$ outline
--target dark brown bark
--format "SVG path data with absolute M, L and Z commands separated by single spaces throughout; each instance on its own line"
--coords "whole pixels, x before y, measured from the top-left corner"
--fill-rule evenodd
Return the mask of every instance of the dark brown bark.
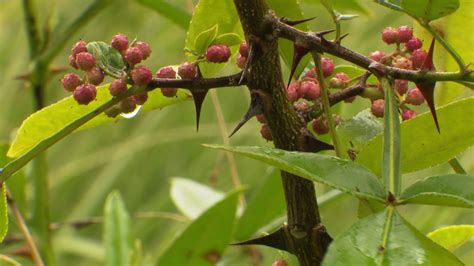
M 267 23 L 266 17 L 272 15 L 264 0 L 234 0 L 247 40 L 255 51 L 256 55 L 247 74 L 247 85 L 251 92 L 259 96 L 276 148 L 305 151 L 305 144 L 302 140 L 302 135 L 305 130 L 305 126 L 286 97 L 285 86 L 282 76 L 278 48 L 278 40 L 273 31 L 273 27 Z M 317 203 L 313 182 L 282 171 L 281 175 L 284 188 L 287 206 L 288 224 L 285 236 L 288 244 L 287 250 L 297 256 L 301 265 L 319 265 L 331 239 L 322 226 Z

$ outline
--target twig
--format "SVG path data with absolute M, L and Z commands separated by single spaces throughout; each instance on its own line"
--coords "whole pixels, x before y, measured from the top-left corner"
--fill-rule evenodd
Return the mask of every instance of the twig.
M 463 167 L 459 160 L 456 158 L 454 158 L 448 161 L 448 162 L 455 173 L 462 174 L 467 174 L 467 172 Z

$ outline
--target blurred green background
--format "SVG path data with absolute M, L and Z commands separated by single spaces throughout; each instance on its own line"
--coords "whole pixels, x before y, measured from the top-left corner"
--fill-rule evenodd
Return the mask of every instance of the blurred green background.
M 102 215 L 105 197 L 113 190 L 120 191 L 130 213 L 153 211 L 180 212 L 172 203 L 169 192 L 171 177 L 186 177 L 214 187 L 222 191 L 232 190 L 231 174 L 227 161 L 221 152 L 204 148 L 201 143 L 223 143 L 214 106 L 209 96 L 204 103 L 199 133 L 195 129 L 195 116 L 193 102 L 187 102 L 138 116 L 134 118 L 71 135 L 47 152 L 51 197 L 51 214 L 53 222 L 67 221 Z M 109 41 L 115 33 L 120 32 L 150 43 L 153 50 L 151 58 L 145 63 L 153 69 L 182 62 L 184 58 L 183 48 L 186 32 L 154 11 L 135 2 L 118 0 L 113 2 L 83 28 L 75 34 L 53 63 L 57 67 L 66 66 L 70 46 L 79 39 Z M 33 110 L 32 90 L 15 77 L 29 71 L 28 51 L 20 0 L 0 0 L 0 142 L 10 142 L 21 123 Z M 389 51 L 379 38 L 379 34 L 385 26 L 414 25 L 409 17 L 383 8 L 370 1 L 360 1 L 370 13 L 343 24 L 343 32 L 350 32 L 343 44 L 363 54 L 379 49 Z M 104 265 L 104 249 L 101 245 L 101 225 L 92 225 L 79 230 L 64 227 L 54 232 L 54 245 L 59 265 Z M 144 251 L 154 260 L 187 223 L 166 219 L 155 218 L 151 219 L 133 219 L 133 235 L 142 241 Z M 401 207 L 407 219 L 423 232 L 427 233 L 443 225 L 474 223 L 474 212 L 465 208 L 417 207 Z M 357 220 L 357 201 L 353 197 L 345 196 L 322 208 L 322 218 L 331 235 L 336 236 Z M 247 88 L 241 87 L 219 90 L 218 95 L 225 120 L 225 126 L 229 132 L 244 113 L 248 105 L 249 97 Z M 41 21 L 45 21 L 51 11 L 55 22 L 60 24 L 73 18 L 91 1 L 77 0 L 61 1 L 41 0 L 36 2 Z M 250 199 L 257 186 L 263 182 L 269 167 L 250 160 L 236 157 L 239 178 L 249 188 L 244 194 Z M 253 119 L 230 140 L 232 145 L 272 145 L 263 140 L 259 135 L 260 125 Z M 318 16 L 309 25 L 311 30 L 324 30 L 334 27 L 327 13 L 316 1 L 302 1 L 305 16 Z M 335 109 L 346 119 L 369 106 L 369 100 L 358 99 L 352 104 L 339 104 Z M 53 78 L 46 91 L 47 104 L 51 104 L 68 95 L 60 86 L 60 75 Z M 409 174 L 404 177 L 405 186 L 430 173 L 434 174 L 453 172 L 447 163 L 423 171 Z M 474 245 L 472 241 L 455 253 L 467 264 L 474 265 Z M 470 148 L 458 157 L 470 174 L 474 173 L 474 149 Z M 227 250 L 239 258 L 232 265 L 251 265 L 250 260 L 239 247 L 231 247 Z M 269 249 L 261 249 L 264 253 L 264 265 L 270 265 L 272 259 L 280 257 L 280 253 Z M 170 2 L 192 13 L 194 1 L 174 0 Z M 15 248 L 15 244 L 1 246 L 0 253 L 9 253 Z M 10 221 L 10 234 L 16 234 L 15 222 Z M 328 189 L 318 185 L 319 196 Z M 226 72 L 231 73 L 238 70 L 231 65 Z M 31 188 L 27 186 L 27 196 Z

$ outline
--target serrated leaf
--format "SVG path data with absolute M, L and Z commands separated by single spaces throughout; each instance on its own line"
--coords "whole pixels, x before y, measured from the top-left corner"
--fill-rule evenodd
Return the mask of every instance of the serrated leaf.
M 243 42 L 242 37 L 235 33 L 226 33 L 224 34 L 218 35 L 215 39 L 214 43 L 219 44 L 225 44 L 229 46 L 229 47 L 237 45 L 239 45 Z
M 394 208 L 387 208 L 383 211 L 367 217 L 357 222 L 351 228 L 340 235 L 332 242 L 324 259 L 322 264 L 323 266 L 356 265 L 382 265 L 386 266 L 415 265 L 464 265 L 455 256 L 426 237 L 398 214 Z
M 225 195 L 224 193 L 215 190 L 209 187 L 202 184 L 196 182 L 190 179 L 176 177 L 171 180 L 171 185 L 170 194 L 173 201 L 176 206 L 183 214 L 192 219 L 194 219 L 201 215 L 202 213 L 217 202 L 221 200 Z
M 467 148 L 474 145 L 474 116 L 465 114 L 474 114 L 474 97 L 470 97 L 441 107 L 437 109 L 438 119 L 442 133 L 437 132 L 430 113 L 428 112 L 406 121 L 400 124 L 401 154 L 401 167 L 402 173 L 412 172 L 434 166 L 448 161 Z M 369 168 L 376 174 L 380 176 L 381 172 L 381 153 L 382 141 L 383 135 L 379 135 L 367 144 L 367 145 L 358 155 L 356 162 Z
M 92 112 L 100 106 L 106 103 L 112 99 L 108 91 L 108 85 L 106 84 L 97 88 L 97 99 L 86 106 L 82 105 L 78 105 L 72 96 L 63 99 L 56 103 L 44 108 L 25 119 L 20 127 L 14 140 L 7 154 L 10 157 L 18 157 L 24 154 L 29 150 L 42 141 L 61 131 L 66 126 L 83 116 Z M 158 109 L 190 99 L 189 94 L 181 90 L 178 92 L 177 96 L 172 98 L 164 97 L 159 90 L 155 90 L 149 93 L 149 98 L 141 110 L 142 113 L 151 110 Z M 122 117 L 110 118 L 104 114 L 100 113 L 75 131 L 79 131 L 122 119 Z
M 421 19 L 428 22 L 448 15 L 452 13 L 458 9 L 460 5 L 458 0 L 401 0 L 401 6 L 404 11 L 408 14 L 418 19 Z
M 195 266 L 208 265 L 215 265 L 216 259 L 220 258 L 223 252 L 230 242 L 235 222 L 238 200 L 240 191 L 233 191 L 206 211 L 189 225 L 166 250 L 157 261 L 156 265 L 191 265 Z
M 97 41 L 95 42 L 90 42 L 86 45 L 88 52 L 94 55 L 97 65 L 105 72 L 110 75 L 114 77 L 119 78 L 127 74 L 125 72 L 126 67 L 122 56 L 119 51 L 116 50 L 109 46 L 106 42 Z
M 132 243 L 130 218 L 120 195 L 116 190 L 115 192 L 110 193 L 106 200 L 104 210 L 104 229 L 103 237 L 106 253 L 106 265 L 111 266 L 123 266 L 130 265 L 131 260 Z
M 368 142 L 379 134 L 383 131 L 383 125 L 377 118 L 373 116 L 369 109 L 367 109 L 360 112 L 348 120 L 343 121 L 337 128 L 336 130 L 345 150 L 352 149 L 358 151 L 362 149 Z
M 426 236 L 439 245 L 451 251 L 456 250 L 468 241 L 474 238 L 474 225 L 451 225 L 453 226 L 448 226 L 437 229 L 431 232 Z
M 207 47 L 213 43 L 217 35 L 218 29 L 218 25 L 216 24 L 210 28 L 199 33 L 195 39 L 194 42 L 194 49 L 198 54 L 202 54 L 206 51 Z
M 474 208 L 474 178 L 473 176 L 458 174 L 448 174 L 450 175 L 433 176 L 417 182 L 404 190 L 399 201 L 402 203 L 412 203 L 461 207 L 470 208 Z
M 286 151 L 272 148 L 248 146 L 242 146 L 232 147 L 217 145 L 204 145 L 208 147 L 220 149 L 243 155 L 250 158 L 255 159 L 276 167 L 282 170 L 302 177 L 317 182 L 319 182 L 353 195 L 364 198 L 370 198 L 381 202 L 385 202 L 385 192 L 382 185 L 375 175 L 359 165 L 356 164 L 351 161 L 345 160 L 332 156 L 313 153 L 295 152 Z

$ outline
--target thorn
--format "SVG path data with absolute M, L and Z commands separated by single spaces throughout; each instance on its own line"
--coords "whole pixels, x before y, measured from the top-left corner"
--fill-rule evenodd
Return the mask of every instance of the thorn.
M 335 31 L 336 30 L 327 30 L 325 31 L 316 32 L 315 34 L 316 36 L 321 38 L 325 35 L 326 35 Z
M 242 69 L 242 74 L 239 80 L 238 85 L 242 85 L 242 83 L 245 79 L 255 58 L 256 50 L 255 44 L 251 43 L 250 42 L 249 48 L 249 52 L 243 71 Z
M 202 104 L 207 94 L 208 90 L 200 90 L 198 91 L 192 90 L 191 93 L 192 94 L 195 107 L 196 115 L 196 127 L 197 131 L 199 130 L 200 114 L 201 114 Z M 197 78 L 203 78 L 202 73 L 198 64 L 197 69 Z
M 339 37 L 339 40 L 338 38 L 337 42 L 340 46 L 341 41 L 350 34 L 348 33 L 345 34 Z
M 422 70 L 425 70 L 430 71 L 435 70 L 434 64 L 433 61 L 433 57 L 434 49 L 435 39 L 433 38 L 427 55 L 421 67 Z
M 290 20 L 284 17 L 280 19 L 280 21 L 290 26 L 296 26 L 296 25 L 310 21 L 314 19 L 316 19 L 316 17 L 314 17 L 298 20 Z
M 317 139 L 310 133 L 306 131 L 303 134 L 304 140 L 306 144 L 306 147 L 307 151 L 316 153 L 317 152 L 324 150 L 334 150 L 334 146 L 330 144 L 323 142 Z
M 287 88 L 290 84 L 292 79 L 298 65 L 301 60 L 310 50 L 309 48 L 305 46 L 299 45 L 295 43 L 294 46 L 294 51 L 291 69 L 290 72 L 290 74 L 287 86 Z
M 243 125 L 253 117 L 264 112 L 261 104 L 260 103 L 260 98 L 256 95 L 258 94 L 252 94 L 251 102 L 249 107 L 243 118 L 242 118 L 234 129 L 229 136 L 229 138 L 233 136 Z
M 281 250 L 290 252 L 290 251 L 287 244 L 285 240 L 285 232 L 283 228 L 283 227 L 268 235 L 245 241 L 231 244 L 232 245 L 238 245 L 236 246 L 245 245 L 262 245 L 274 248 Z

